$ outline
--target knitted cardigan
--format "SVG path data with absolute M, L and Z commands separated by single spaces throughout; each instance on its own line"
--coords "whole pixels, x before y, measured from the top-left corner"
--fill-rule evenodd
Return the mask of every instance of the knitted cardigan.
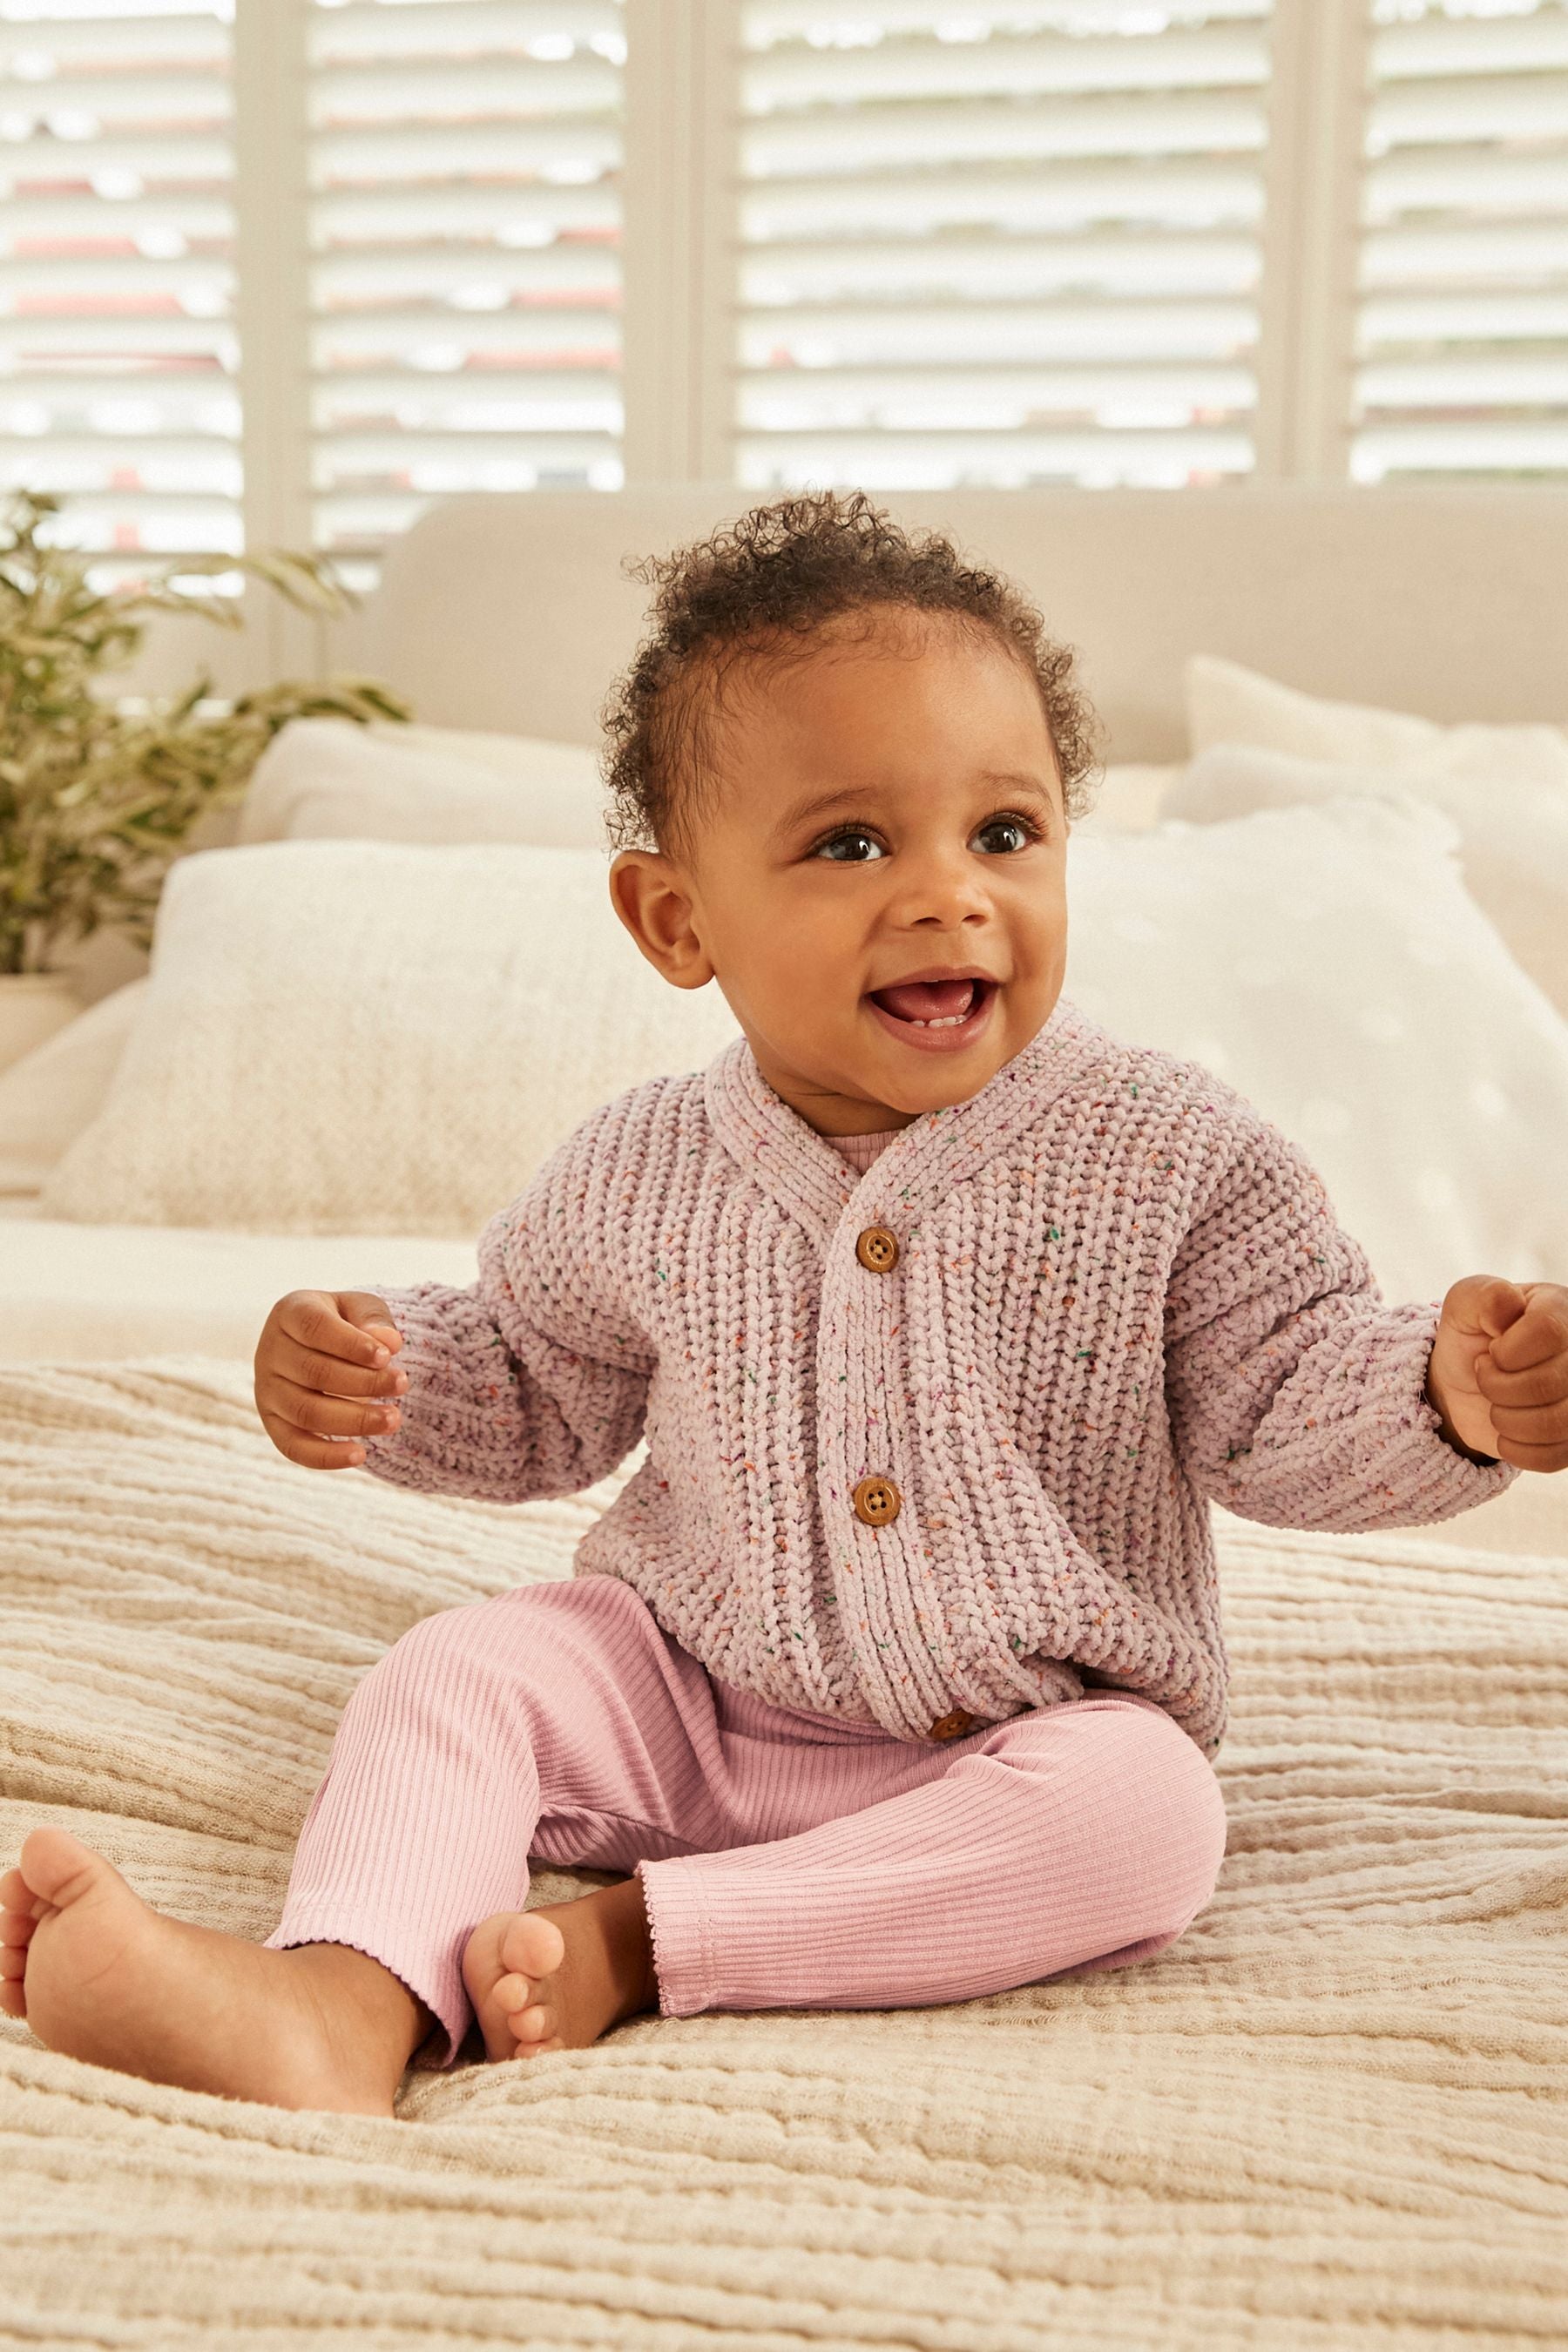
M 1203 1066 L 1120 1041 L 1061 997 L 1042 1029 L 973 1098 L 916 1118 L 859 1172 L 773 1091 L 742 1038 L 700 1071 L 638 1084 L 587 1118 L 479 1235 L 476 1285 L 384 1286 L 409 1381 L 398 1430 L 365 1439 L 367 1470 L 396 1485 L 510 1503 L 581 1492 L 647 1440 L 647 1457 L 578 1546 L 574 1570 L 628 1580 L 664 1630 L 717 1676 L 772 1701 L 923 1739 L 958 1709 L 983 1724 L 1109 1686 L 1159 1703 L 1212 1759 L 1226 1728 L 1227 1664 L 1207 1503 L 1270 1526 L 1351 1532 L 1441 1521 L 1503 1492 L 1519 1473 L 1450 1447 L 1423 1391 L 1439 1304 L 1388 1304 L 1300 1150 Z M 871 1523 L 854 1501 L 868 1478 L 895 1489 L 897 1516 Z M 875 1225 L 894 1236 L 889 1270 L 857 1256 L 857 1239 Z

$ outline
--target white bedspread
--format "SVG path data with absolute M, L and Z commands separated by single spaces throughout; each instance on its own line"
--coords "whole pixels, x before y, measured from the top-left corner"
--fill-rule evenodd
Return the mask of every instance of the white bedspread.
M 1300 1536 L 1225 1520 L 1219 1528 L 1234 1713 L 1217 1767 L 1230 1817 L 1229 1849 L 1212 1903 L 1173 1948 L 1145 1965 L 924 2011 L 639 2018 L 585 2052 L 406 2078 L 397 2123 L 287 2111 L 159 2087 L 47 2052 L 18 2023 L 0 2021 L 0 2164 L 8 2263 L 0 2336 L 8 2342 L 175 2345 L 600 2347 L 624 2352 L 1033 2352 L 1043 2346 L 1192 2352 L 1490 2352 L 1568 2339 L 1568 1561 L 1446 1549 L 1425 1535 Z M 422 1614 L 567 1570 L 574 1544 L 626 1470 L 582 1498 L 516 1508 L 409 1494 L 351 1472 L 325 1478 L 280 1459 L 254 1422 L 247 1366 L 190 1357 L 0 1369 L 0 1867 L 38 1822 L 73 1827 L 169 1911 L 260 1940 L 279 1916 L 292 1847 L 353 1684 Z M 531 1899 L 558 1901 L 600 1875 L 547 1873 Z

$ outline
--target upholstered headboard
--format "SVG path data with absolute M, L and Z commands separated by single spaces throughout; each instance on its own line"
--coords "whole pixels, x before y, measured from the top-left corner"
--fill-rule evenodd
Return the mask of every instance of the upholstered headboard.
M 973 558 L 1001 568 L 1033 593 L 1054 633 L 1077 644 L 1116 760 L 1164 761 L 1184 754 L 1180 665 L 1194 651 L 1226 656 L 1314 693 L 1447 718 L 1568 721 L 1568 490 L 1446 487 L 1327 491 L 1283 487 L 1169 492 L 982 489 L 874 494 L 904 524 L 948 530 Z M 332 661 L 372 667 L 409 696 L 423 721 L 595 742 L 603 696 L 640 637 L 651 591 L 624 574 L 622 562 L 700 537 L 777 492 L 685 485 L 609 492 L 554 491 L 461 498 L 433 508 L 393 550 L 375 596 L 334 638 Z

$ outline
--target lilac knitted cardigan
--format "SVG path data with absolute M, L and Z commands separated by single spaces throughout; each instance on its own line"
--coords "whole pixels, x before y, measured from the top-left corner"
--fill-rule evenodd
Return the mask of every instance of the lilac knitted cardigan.
M 916 1118 L 858 1170 L 776 1094 L 741 1038 L 702 1071 L 646 1081 L 588 1117 L 479 1238 L 477 1285 L 385 1286 L 409 1380 L 399 1430 L 366 1440 L 366 1468 L 392 1484 L 510 1503 L 583 1491 L 647 1439 L 647 1458 L 578 1546 L 574 1570 L 629 1580 L 662 1627 L 718 1677 L 768 1699 L 921 1739 L 957 1708 L 984 1722 L 1111 1686 L 1152 1697 L 1214 1758 L 1226 1728 L 1227 1670 L 1207 1501 L 1270 1526 L 1355 1532 L 1447 1519 L 1505 1490 L 1518 1471 L 1473 1462 L 1445 1442 L 1423 1387 L 1439 1304 L 1384 1304 L 1362 1247 L 1337 1224 L 1323 1186 L 1297 1146 L 1203 1066 L 1120 1041 L 1062 998 L 1038 1034 L 970 1100 Z M 868 1477 L 897 1488 L 898 1516 L 868 1524 L 852 1499 Z M 891 1270 L 868 1268 L 855 1244 L 874 1224 L 899 1244 Z

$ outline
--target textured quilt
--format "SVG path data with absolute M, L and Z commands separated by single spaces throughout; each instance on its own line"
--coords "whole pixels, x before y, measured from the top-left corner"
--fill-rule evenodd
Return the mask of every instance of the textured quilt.
M 1217 1762 L 1231 1828 L 1217 1892 L 1188 1932 L 1152 1962 L 938 2010 L 635 2019 L 590 2050 L 405 2078 L 398 2122 L 287 2111 L 149 2084 L 46 2052 L 20 2022 L 0 2019 L 0 2345 L 576 2347 L 1019 2352 L 1029 2347 L 1325 2348 L 1561 2346 L 1568 2336 L 1568 1561 L 1452 1548 L 1418 1530 L 1373 1537 L 1301 1535 L 1216 1519 L 1234 1675 L 1231 1726 Z M 261 1940 L 279 1916 L 293 1845 L 353 1684 L 396 1637 L 427 1612 L 569 1570 L 574 1545 L 632 1465 L 580 1499 L 514 1508 L 420 1496 L 285 1463 L 256 1423 L 247 1366 L 214 1358 L 0 1366 L 0 1870 L 40 1822 L 76 1830 L 161 1908 Z M 560 1901 L 604 1875 L 541 1871 L 531 1900 Z

